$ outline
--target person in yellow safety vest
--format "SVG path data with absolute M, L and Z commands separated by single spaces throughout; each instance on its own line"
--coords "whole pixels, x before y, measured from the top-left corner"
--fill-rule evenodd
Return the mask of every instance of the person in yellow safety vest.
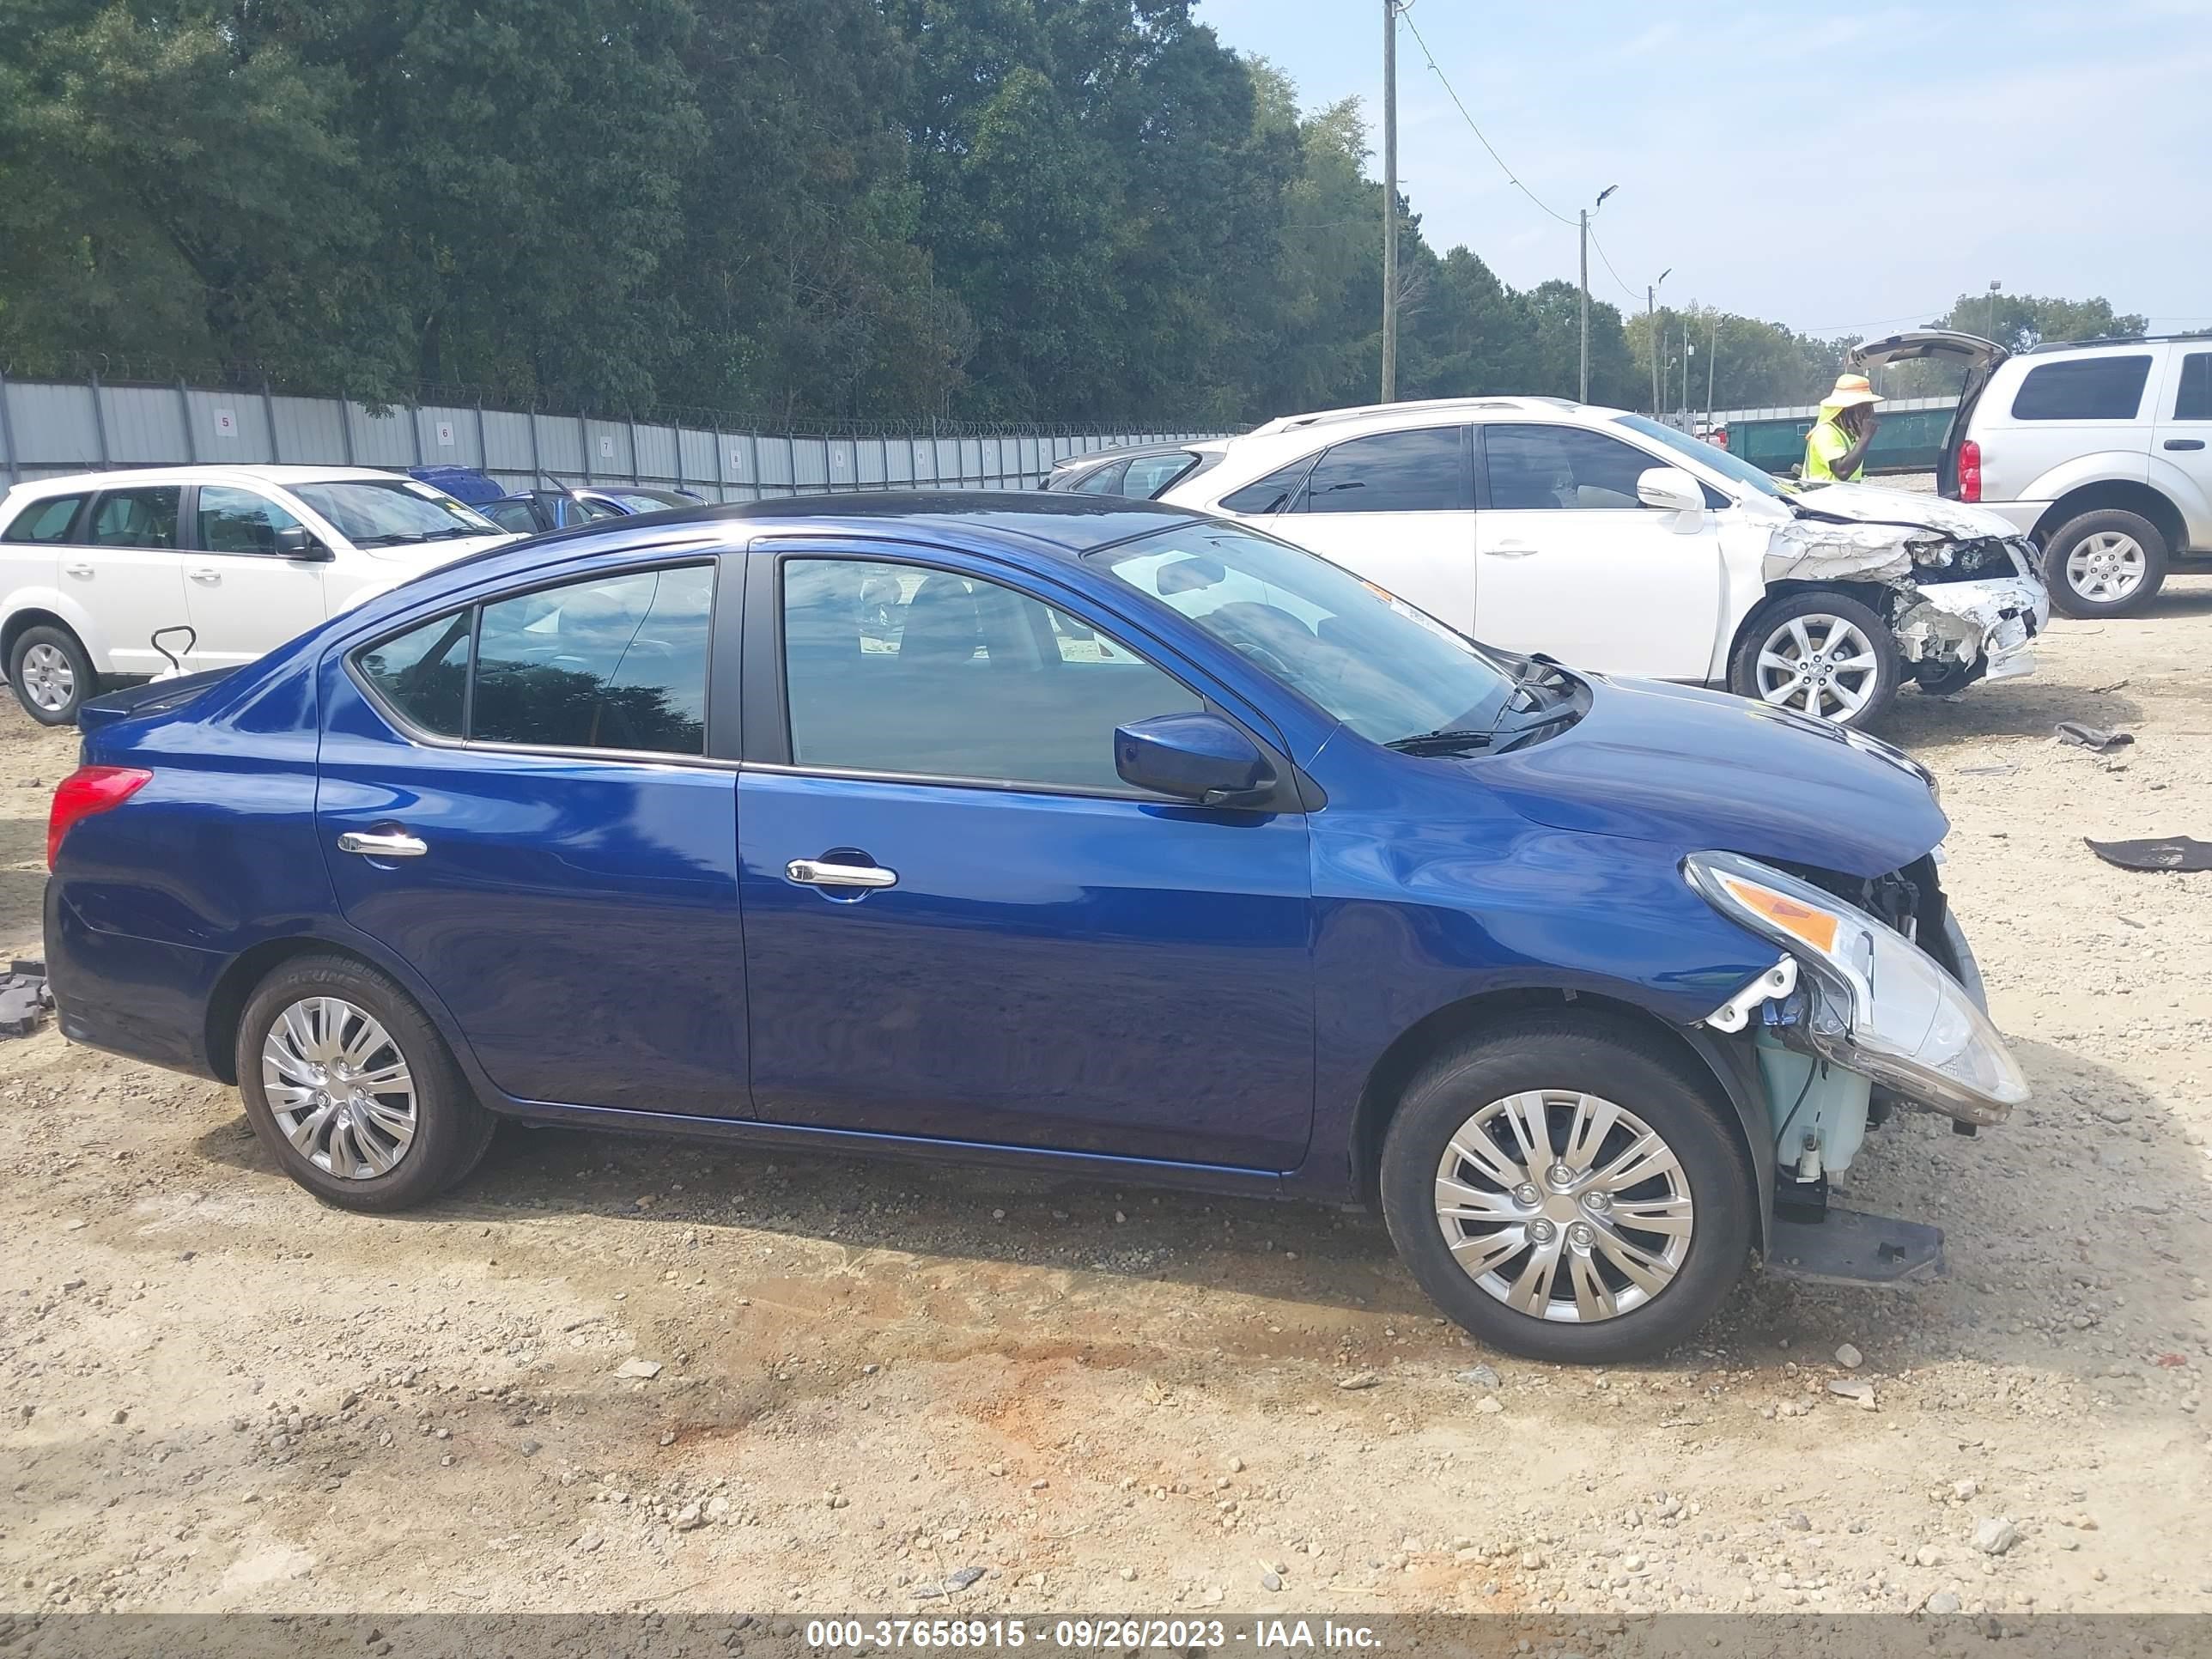
M 1881 400 L 1865 375 L 1841 374 L 1819 410 L 1819 418 L 1808 434 L 1806 453 L 1801 476 L 1803 482 L 1856 481 L 1863 477 L 1863 462 L 1875 437 L 1878 422 L 1873 407 Z

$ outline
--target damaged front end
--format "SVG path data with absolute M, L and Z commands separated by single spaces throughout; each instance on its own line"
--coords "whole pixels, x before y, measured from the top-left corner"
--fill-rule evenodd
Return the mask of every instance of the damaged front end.
M 1926 692 L 1948 694 L 1980 679 L 2007 679 L 2033 672 L 2032 643 L 2049 621 L 2049 593 L 2037 572 L 2034 544 L 1991 517 L 1936 501 L 1912 508 L 1926 523 L 1850 516 L 1824 509 L 1852 499 L 1843 492 L 1889 495 L 1856 486 L 1836 486 L 1817 492 L 1823 507 L 1793 502 L 1796 517 L 1772 528 L 1763 573 L 1768 584 L 1845 585 L 1866 596 L 1888 622 L 1907 674 Z
M 1707 1027 L 1752 1043 L 1767 1106 L 1778 1181 L 1769 1266 L 1785 1273 L 1841 1282 L 1897 1283 L 1940 1269 L 1942 1235 L 1933 1227 L 1833 1209 L 1827 1204 L 1828 1177 L 1850 1169 L 1867 1133 L 1899 1105 L 1946 1115 L 1960 1133 L 2002 1121 L 2028 1095 L 2026 1081 L 1984 1010 L 1978 974 L 1936 883 L 1934 855 L 1872 880 L 1855 881 L 1816 871 L 1792 872 L 1727 853 L 1705 853 L 1685 860 L 1684 877 L 1717 910 L 1781 947 L 1778 963 L 1706 1016 Z

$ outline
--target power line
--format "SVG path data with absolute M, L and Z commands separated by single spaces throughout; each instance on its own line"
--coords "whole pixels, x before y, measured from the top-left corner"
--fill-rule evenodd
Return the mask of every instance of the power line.
M 1577 221 L 1553 210 L 1522 182 L 1474 121 L 1466 106 L 1434 58 L 1433 54 L 1408 15 L 1401 9 L 1399 15 L 1407 28 L 1422 51 L 1431 71 L 1434 73 L 1468 125 L 1510 182 L 1542 211 L 1563 224 L 1576 226 Z
M 1589 240 L 1600 254 L 1601 260 L 1607 271 L 1632 301 L 1637 297 L 1632 286 L 1623 279 L 1611 264 L 1593 229 L 1589 234 Z

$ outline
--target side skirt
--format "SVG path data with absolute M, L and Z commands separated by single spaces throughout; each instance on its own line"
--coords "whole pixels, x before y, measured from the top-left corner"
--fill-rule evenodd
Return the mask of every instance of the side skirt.
M 1285 1197 L 1283 1176 L 1271 1171 L 985 1143 L 973 1143 L 736 1119 L 641 1112 L 605 1108 L 502 1100 L 489 1105 L 500 1116 L 526 1124 L 753 1146 L 780 1152 L 850 1157 L 892 1157 L 915 1161 L 1021 1169 L 1067 1178 L 1196 1190 L 1259 1198 Z

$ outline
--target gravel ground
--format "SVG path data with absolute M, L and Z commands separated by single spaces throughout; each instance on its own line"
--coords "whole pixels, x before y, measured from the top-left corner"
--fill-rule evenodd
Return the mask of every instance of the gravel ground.
M 1905 1297 L 1747 1281 L 1701 1346 L 1656 1364 L 1601 1373 L 1538 1365 L 1480 1351 L 1432 1315 L 1366 1216 L 1018 1178 L 510 1129 L 459 1193 L 416 1215 L 378 1220 L 319 1208 L 263 1157 L 231 1092 L 37 1036 L 0 1044 L 3 1466 L 0 1611 L 1043 1610 L 2103 1611 L 2209 1610 L 2206 1142 L 2212 1127 L 2212 876 L 2128 875 L 2094 860 L 2081 837 L 2212 831 L 2212 579 L 2179 580 L 2146 619 L 2054 626 L 2038 677 L 1944 702 L 1905 697 L 1887 731 L 1939 770 L 1954 823 L 1948 878 L 2037 1097 L 2010 1125 L 1968 1140 L 1924 1116 L 1892 1121 L 1850 1175 L 1850 1203 L 1945 1224 L 1954 1276 Z M 10 707 L 1 717 L 0 942 L 35 947 L 46 795 L 71 763 L 71 738 L 34 729 Z M 2139 741 L 2112 760 L 2052 744 L 2056 719 L 2128 727 Z

